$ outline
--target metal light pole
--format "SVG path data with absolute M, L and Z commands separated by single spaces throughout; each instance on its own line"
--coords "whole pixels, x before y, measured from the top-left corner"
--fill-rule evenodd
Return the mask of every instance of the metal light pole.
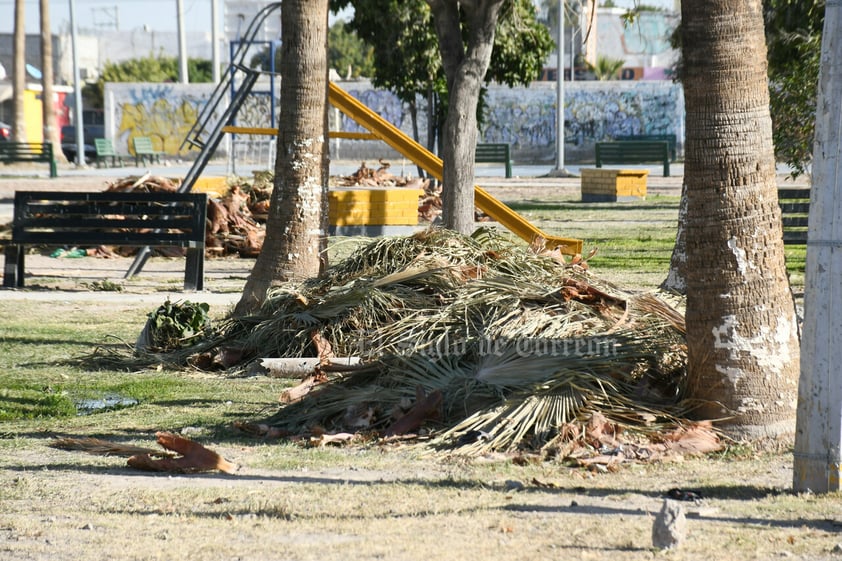
M 82 93 L 79 63 L 79 55 L 77 45 L 77 29 L 75 21 L 75 0 L 69 0 L 69 10 L 71 33 L 72 64 L 74 84 L 74 104 L 76 140 L 76 166 L 85 166 L 84 130 Z
M 564 124 L 565 120 L 564 113 L 564 49 L 564 35 L 565 19 L 564 0 L 559 0 L 559 21 L 557 39 L 557 116 L 556 123 L 557 127 L 556 134 L 556 166 L 548 175 L 555 177 L 568 177 L 572 175 L 565 167 L 564 150 Z
M 211 0 L 211 24 L 212 30 L 211 34 L 212 38 L 212 78 L 214 83 L 217 84 L 220 82 L 221 76 L 219 49 L 219 36 L 218 31 L 219 27 L 218 16 L 218 0 Z
M 183 4 L 183 0 L 177 0 L 177 15 L 178 37 L 179 63 L 179 82 L 186 85 L 188 82 L 188 71 L 186 49 L 186 40 L 184 24 Z

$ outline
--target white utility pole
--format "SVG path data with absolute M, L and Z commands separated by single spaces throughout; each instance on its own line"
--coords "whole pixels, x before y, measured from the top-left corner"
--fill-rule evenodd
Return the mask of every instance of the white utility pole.
M 842 349 L 842 294 L 839 287 L 842 276 L 842 170 L 838 167 L 842 156 L 842 81 L 842 0 L 827 0 L 822 39 L 820 75 L 818 93 L 805 278 L 805 311 L 801 349 L 801 371 L 799 385 L 794 461 L 793 488 L 797 491 L 830 492 L 842 489 Z
M 211 20 L 212 61 L 212 77 L 213 83 L 217 84 L 220 82 L 221 76 L 219 49 L 219 39 L 218 4 L 218 0 L 211 0 Z
M 83 106 L 81 82 L 79 64 L 79 54 L 77 46 L 77 28 L 75 20 L 75 0 L 69 0 L 69 11 L 71 32 L 72 65 L 74 84 L 74 113 L 76 144 L 77 151 L 76 156 L 76 165 L 81 167 L 85 165 Z
M 564 41 L 565 13 L 564 0 L 559 0 L 559 18 L 557 42 L 557 142 L 556 140 L 557 147 L 556 170 L 562 171 L 565 165 L 564 152 L 564 138 L 565 140 L 564 127 L 565 120 L 564 111 Z
M 183 0 L 177 0 L 177 15 L 178 37 L 179 63 L 179 82 L 186 85 L 188 82 L 188 70 L 186 48 L 186 39 L 184 23 L 184 19 Z
M 557 39 L 557 92 L 556 147 L 557 151 L 556 158 L 556 167 L 549 172 L 548 176 L 555 177 L 568 177 L 572 175 L 565 167 L 564 146 L 564 141 L 565 137 L 564 130 L 564 101 L 565 97 L 564 90 L 564 31 L 565 23 L 564 0 L 559 0 L 559 21 Z M 571 66 L 571 74 L 573 70 Z

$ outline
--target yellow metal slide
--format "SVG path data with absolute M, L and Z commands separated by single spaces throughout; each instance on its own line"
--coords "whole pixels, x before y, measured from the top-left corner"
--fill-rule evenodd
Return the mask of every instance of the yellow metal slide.
M 437 179 L 441 180 L 443 173 L 443 161 L 331 81 L 329 87 L 329 101 L 335 107 L 369 131 L 371 135 L 362 134 L 352 136 L 356 138 L 373 138 L 381 140 L 409 159 Z M 581 253 L 583 244 L 582 240 L 548 235 L 480 187 L 475 185 L 475 206 L 516 235 L 530 243 L 539 238 L 543 239 L 547 248 L 558 248 L 562 253 L 570 255 Z M 230 126 L 223 129 L 227 132 L 246 134 L 277 134 L 277 130 L 244 128 Z M 339 136 L 336 132 L 330 136 Z
M 332 105 L 365 128 L 378 138 L 405 156 L 437 179 L 442 180 L 443 168 L 442 160 L 427 150 L 372 110 L 338 86 L 331 82 L 329 86 L 329 100 Z M 563 253 L 572 255 L 582 251 L 582 240 L 553 236 L 546 234 L 479 186 L 475 186 L 475 206 L 516 235 L 530 243 L 537 238 L 544 238 L 547 248 L 558 247 Z

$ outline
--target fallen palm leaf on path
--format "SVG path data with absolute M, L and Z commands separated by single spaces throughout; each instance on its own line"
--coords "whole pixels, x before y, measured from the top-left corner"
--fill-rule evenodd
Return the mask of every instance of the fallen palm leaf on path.
M 64 450 L 83 451 L 91 454 L 111 456 L 128 456 L 127 465 L 140 470 L 176 473 L 195 473 L 213 471 L 220 471 L 226 473 L 233 473 L 239 468 L 213 451 L 196 442 L 168 432 L 156 432 L 157 441 L 166 451 L 121 444 L 101 439 L 84 437 L 80 438 L 69 437 L 54 440 L 49 446 Z
M 116 456 L 122 456 L 126 457 L 139 454 L 147 454 L 158 457 L 173 456 L 169 452 L 143 447 L 128 445 L 91 437 L 66 437 L 64 438 L 58 438 L 52 441 L 49 446 L 55 448 L 70 451 L 82 451 L 93 455 Z
M 168 432 L 157 432 L 156 437 L 159 444 L 166 449 L 176 452 L 182 456 L 155 459 L 148 454 L 141 454 L 130 457 L 127 462 L 129 466 L 140 470 L 180 473 L 193 473 L 211 471 L 221 471 L 225 473 L 233 473 L 239 468 L 234 464 L 229 462 L 217 453 L 196 442 Z

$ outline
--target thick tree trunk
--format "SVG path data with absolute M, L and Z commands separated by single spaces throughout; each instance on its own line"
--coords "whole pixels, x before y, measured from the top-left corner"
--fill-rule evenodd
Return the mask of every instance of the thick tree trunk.
M 15 0 L 14 27 L 14 44 L 12 74 L 13 86 L 13 108 L 12 137 L 15 142 L 27 142 L 27 138 L 25 125 L 24 94 L 26 88 L 25 55 L 25 0 Z
M 285 0 L 282 6 L 282 23 L 284 38 L 281 54 L 281 73 L 279 133 L 275 172 L 275 182 L 262 250 L 248 279 L 241 299 L 234 310 L 234 316 L 242 316 L 257 309 L 265 299 L 267 290 L 273 286 L 294 279 L 301 279 L 318 275 L 326 265 L 327 230 L 328 145 L 326 138 L 328 109 L 327 96 L 328 87 L 327 44 L 328 0 Z
M 442 148 L 443 171 L 442 216 L 445 227 L 467 234 L 474 230 L 474 159 L 478 132 L 477 109 L 481 88 L 491 57 L 499 12 L 504 0 L 478 0 L 470 2 L 460 2 L 452 0 L 427 0 L 432 10 L 448 87 L 448 111 L 444 126 Z M 465 16 L 467 28 L 467 50 L 462 41 L 460 10 Z
M 710 0 L 681 3 L 685 70 L 686 130 L 685 184 L 687 192 L 686 232 L 687 332 L 691 392 L 702 404 L 696 413 L 705 418 L 723 419 L 722 426 L 735 435 L 750 438 L 775 437 L 793 434 L 799 362 L 799 344 L 795 312 L 785 268 L 768 99 L 765 39 L 760 0 Z

